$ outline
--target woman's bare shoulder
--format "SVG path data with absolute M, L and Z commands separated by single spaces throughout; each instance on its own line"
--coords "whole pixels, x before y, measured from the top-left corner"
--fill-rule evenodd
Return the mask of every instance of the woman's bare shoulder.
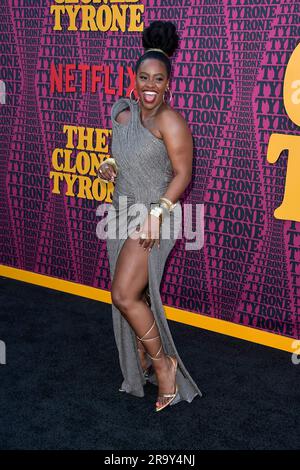
M 122 124 L 126 124 L 130 119 L 131 112 L 130 110 L 130 106 L 128 102 L 128 99 L 124 97 L 119 97 L 113 104 L 111 108 L 111 117 L 115 117 L 114 118 L 118 123 Z M 123 108 L 123 104 L 124 102 L 126 106 L 127 104 L 127 107 Z M 122 107 L 123 109 L 120 108 Z
M 173 133 L 179 131 L 183 131 L 188 132 L 190 131 L 188 123 L 181 113 L 168 105 L 160 112 L 160 128 L 164 134 L 167 133 Z

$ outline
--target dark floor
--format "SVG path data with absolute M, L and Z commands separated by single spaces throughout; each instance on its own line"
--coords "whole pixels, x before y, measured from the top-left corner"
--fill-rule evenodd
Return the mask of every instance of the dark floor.
M 0 282 L 1 309 L 0 314 L 0 339 L 7 344 L 7 364 L 0 367 L 0 449 L 61 449 L 150 450 L 257 449 L 299 449 L 299 430 L 300 400 L 299 383 L 300 365 L 293 365 L 290 354 L 284 352 L 170 321 L 169 323 L 178 351 L 191 375 L 202 390 L 203 398 L 196 397 L 192 403 L 182 402 L 159 413 L 153 412 L 157 388 L 149 383 L 145 387 L 146 397 L 139 398 L 117 391 L 122 379 L 113 335 L 110 305 L 1 277 Z

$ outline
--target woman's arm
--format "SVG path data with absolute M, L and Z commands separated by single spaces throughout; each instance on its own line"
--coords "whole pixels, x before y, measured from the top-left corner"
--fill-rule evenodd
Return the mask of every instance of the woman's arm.
M 99 169 L 98 167 L 97 174 L 98 178 L 106 182 L 110 181 L 114 181 L 118 174 L 118 167 L 117 163 L 115 159 L 111 154 L 110 158 L 108 158 L 101 163 Z M 112 139 L 113 129 L 111 135 L 111 141 Z
M 171 161 L 174 175 L 168 186 L 164 194 L 158 197 L 165 197 L 175 204 L 191 181 L 192 175 L 193 143 L 192 135 L 185 119 L 177 112 L 173 110 L 168 111 L 162 114 L 159 128 L 165 143 L 169 157 Z M 146 234 L 145 239 L 140 238 L 139 243 L 145 249 L 151 250 L 155 242 L 160 243 L 159 238 L 159 230 L 160 224 L 159 219 L 155 216 L 148 215 L 141 232 Z
M 103 161 L 98 170 L 98 177 L 105 180 L 110 181 L 114 181 L 118 174 L 117 163 L 113 157 L 110 159 Z M 118 123 L 123 124 L 127 124 L 130 118 L 130 110 L 126 109 L 117 114 L 116 120 Z M 112 162 L 112 158 L 114 160 L 115 164 Z
M 176 203 L 183 193 L 191 181 L 192 175 L 193 145 L 192 135 L 188 125 L 184 118 L 177 112 L 173 110 L 165 112 L 161 117 L 160 131 L 164 140 L 170 160 L 172 164 L 174 176 L 169 185 L 165 193 L 160 197 L 166 197 L 174 203 Z

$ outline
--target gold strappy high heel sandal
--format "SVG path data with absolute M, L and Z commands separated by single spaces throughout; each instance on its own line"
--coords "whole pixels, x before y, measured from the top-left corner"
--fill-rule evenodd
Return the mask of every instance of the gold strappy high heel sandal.
M 178 386 L 176 382 L 176 374 L 178 363 L 177 358 L 169 355 L 166 355 L 171 361 L 174 368 L 175 374 L 175 383 L 174 387 L 175 389 L 174 393 L 171 394 L 163 393 L 158 396 L 157 401 L 159 401 L 159 398 L 169 398 L 169 400 L 161 406 L 156 406 L 156 411 L 160 411 L 170 405 L 175 398 L 178 392 Z M 160 338 L 160 336 L 158 336 L 151 338 L 145 338 L 147 335 L 152 329 L 156 323 L 154 318 L 154 321 L 152 325 L 145 335 L 141 338 L 137 337 L 140 341 L 148 341 Z M 162 343 L 158 351 L 153 358 L 147 351 L 146 354 L 153 360 L 158 360 L 163 358 L 161 357 L 157 357 L 160 352 L 162 348 Z
M 146 381 L 147 383 L 149 380 L 149 378 L 153 368 L 151 363 L 146 369 L 143 369 L 143 374 Z M 147 287 L 144 292 L 144 299 L 146 304 L 150 307 L 151 307 L 151 301 L 150 297 L 149 288 Z M 143 348 L 136 347 L 138 348 L 136 349 L 140 352 L 146 353 L 146 350 Z M 136 337 L 139 342 L 139 339 L 137 335 Z

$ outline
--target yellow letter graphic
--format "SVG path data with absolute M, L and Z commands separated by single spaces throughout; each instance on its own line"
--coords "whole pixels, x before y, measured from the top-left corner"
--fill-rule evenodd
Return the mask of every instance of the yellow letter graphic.
M 267 153 L 267 161 L 274 164 L 278 159 L 282 151 L 288 149 L 288 159 L 284 195 L 282 203 L 274 212 L 274 217 L 278 219 L 287 220 L 291 220 L 300 222 L 300 136 L 275 133 L 270 136 Z M 300 69 L 299 65 L 300 61 L 300 44 L 297 45 L 291 56 L 287 65 L 284 81 L 283 96 L 285 109 L 290 119 L 298 126 L 300 125 Z

